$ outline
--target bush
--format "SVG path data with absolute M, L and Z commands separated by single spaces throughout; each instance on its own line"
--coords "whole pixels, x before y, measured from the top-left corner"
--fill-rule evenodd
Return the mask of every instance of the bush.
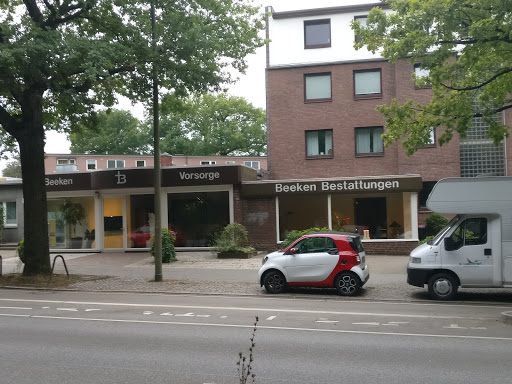
M 288 233 L 282 243 L 282 247 L 285 248 L 291 244 L 303 235 L 315 232 L 325 232 L 330 230 L 326 227 L 320 228 L 313 227 L 308 229 L 302 230 L 293 230 Z
M 423 244 L 429 241 L 435 237 L 433 236 L 428 236 L 424 239 L 422 240 L 417 244 L 419 245 Z
M 233 253 L 240 252 L 249 253 L 254 251 L 254 248 L 248 245 L 248 233 L 246 229 L 242 224 L 237 223 L 233 223 L 227 225 L 216 239 L 214 248 L 215 252 L 222 253 Z
M 176 238 L 174 232 L 166 228 L 162 228 L 162 262 L 165 263 L 175 262 L 177 260 L 176 256 L 176 252 L 174 246 L 174 242 Z M 151 238 L 151 245 L 150 252 L 153 257 L 155 257 L 154 234 Z
M 425 233 L 427 237 L 430 236 L 434 236 L 442 229 L 448 224 L 449 220 L 444 216 L 440 214 L 436 213 L 432 213 L 426 218 L 425 223 L 426 223 L 425 228 Z
M 25 263 L 24 250 L 24 239 L 22 239 L 18 244 L 17 249 L 16 247 L 16 252 L 18 256 L 23 263 Z

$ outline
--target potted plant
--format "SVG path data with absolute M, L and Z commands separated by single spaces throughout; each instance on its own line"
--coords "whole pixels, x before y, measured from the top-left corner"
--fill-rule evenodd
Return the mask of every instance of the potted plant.
M 256 250 L 252 247 L 247 245 L 248 241 L 246 228 L 241 224 L 237 223 L 233 223 L 226 226 L 216 240 L 214 249 L 217 253 L 218 258 L 249 258 L 256 255 Z
M 88 248 L 92 248 L 92 244 L 95 239 L 95 229 L 90 230 L 88 229 L 87 228 L 84 234 L 84 235 L 86 242 L 85 247 Z
M 82 248 L 82 244 L 83 238 L 76 236 L 76 226 L 82 223 L 82 222 L 86 217 L 85 209 L 83 207 L 80 203 L 75 203 L 70 200 L 67 200 L 66 199 L 60 210 L 67 225 L 68 234 L 71 228 L 73 235 L 71 238 L 71 248 L 77 249 L 78 248 Z

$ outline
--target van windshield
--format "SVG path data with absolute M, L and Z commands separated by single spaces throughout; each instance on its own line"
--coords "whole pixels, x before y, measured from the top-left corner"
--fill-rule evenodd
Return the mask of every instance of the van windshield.
M 453 218 L 452 219 L 435 237 L 427 242 L 427 244 L 432 245 L 437 245 L 447 232 L 460 221 L 461 217 L 462 216 L 458 215 Z

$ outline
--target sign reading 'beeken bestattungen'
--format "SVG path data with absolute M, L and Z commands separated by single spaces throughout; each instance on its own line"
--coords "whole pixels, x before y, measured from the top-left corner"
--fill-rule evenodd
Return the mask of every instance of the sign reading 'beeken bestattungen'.
M 351 191 L 377 191 L 394 190 L 400 188 L 400 182 L 397 180 L 376 181 L 372 180 L 345 180 L 336 182 L 326 181 L 308 183 L 299 182 L 293 183 L 275 183 L 275 193 L 290 193 L 313 192 L 328 192 Z

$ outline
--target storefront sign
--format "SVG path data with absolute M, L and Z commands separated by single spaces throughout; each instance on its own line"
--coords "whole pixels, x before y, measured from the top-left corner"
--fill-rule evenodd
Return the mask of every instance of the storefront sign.
M 73 173 L 71 174 L 56 174 L 46 175 L 45 180 L 46 191 L 64 191 L 89 190 L 91 182 L 91 173 Z

